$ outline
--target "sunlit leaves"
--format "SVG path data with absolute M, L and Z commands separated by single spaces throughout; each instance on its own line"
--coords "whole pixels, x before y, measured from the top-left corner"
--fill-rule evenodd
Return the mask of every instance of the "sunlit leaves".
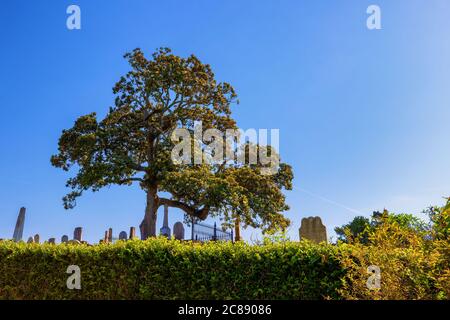
M 194 55 L 185 58 L 174 55 L 169 48 L 160 48 L 148 59 L 139 48 L 124 55 L 132 68 L 114 85 L 115 102 L 103 119 L 98 121 L 96 114 L 92 113 L 78 118 L 72 128 L 64 130 L 59 140 L 58 154 L 51 157 L 51 164 L 68 171 L 72 166 L 77 174 L 66 182 L 73 191 L 64 198 L 65 208 L 74 208 L 77 198 L 86 190 L 96 191 L 111 184 L 126 185 L 136 182 L 148 193 L 153 192 L 155 196 L 147 197 L 154 214 L 158 207 L 158 191 L 170 192 L 172 200 L 178 201 L 177 206 L 190 214 L 202 211 L 201 218 L 206 218 L 209 214 L 223 217 L 225 225 L 231 225 L 239 215 L 243 224 L 268 230 L 288 227 L 289 221 L 281 214 L 288 209 L 282 189 L 292 190 L 293 168 L 281 162 L 272 175 L 260 174 L 268 165 L 260 161 L 253 165 L 225 161 L 206 165 L 178 165 L 171 161 L 171 153 L 175 144 L 170 138 L 174 129 L 181 127 L 193 132 L 197 122 L 201 121 L 203 130 L 212 128 L 224 131 L 238 128 L 231 116 L 231 105 L 238 102 L 236 93 L 230 84 L 217 81 L 210 65 L 204 64 Z M 279 157 L 270 147 L 256 146 L 257 150 L 266 148 L 269 155 Z

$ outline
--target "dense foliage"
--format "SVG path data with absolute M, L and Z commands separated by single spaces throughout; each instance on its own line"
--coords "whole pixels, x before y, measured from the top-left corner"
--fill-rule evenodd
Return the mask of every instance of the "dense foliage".
M 256 244 L 212 242 L 204 244 L 156 238 L 145 240 L 120 241 L 114 244 L 85 245 L 59 244 L 29 244 L 0 241 L 0 299 L 450 299 L 450 248 L 449 229 L 450 201 L 444 206 L 430 211 L 431 224 L 428 230 L 410 226 L 411 219 L 392 218 L 392 214 L 385 212 L 377 216 L 377 226 L 368 230 L 364 242 L 348 233 L 346 242 L 340 241 L 336 244 L 314 244 L 307 241 L 291 242 L 283 236 L 271 236 Z M 69 265 L 79 265 L 81 272 L 81 290 L 68 290 L 65 284 L 69 276 L 66 272 Z M 368 273 L 368 266 L 379 266 L 381 279 L 379 288 L 367 288 L 367 281 L 372 274 Z
M 0 243 L 0 298 L 5 299 L 311 299 L 338 298 L 336 288 L 340 286 L 343 271 L 337 258 L 337 248 L 327 245 L 314 245 L 307 243 L 288 243 L 259 246 L 246 245 L 242 243 L 221 243 L 195 244 L 157 238 L 144 241 L 137 240 L 92 246 L 80 245 L 63 245 L 14 243 L 9 241 Z M 69 276 L 66 272 L 69 265 L 79 265 L 81 272 L 81 290 L 68 290 L 65 284 Z
M 343 287 L 338 290 L 344 299 L 450 299 L 450 245 L 449 230 L 450 200 L 443 208 L 434 207 L 431 211 L 430 217 L 431 221 L 428 227 L 421 221 L 409 215 L 396 215 L 385 212 L 376 216 L 376 225 L 372 225 L 365 229 L 363 233 L 355 236 L 349 228 L 345 229 L 345 241 L 338 244 L 342 251 L 341 263 L 346 270 L 346 274 L 343 280 Z M 367 270 L 368 266 L 376 266 L 380 267 L 381 283 L 380 289 L 368 290 L 366 284 L 369 274 Z
M 429 226 L 419 218 L 411 214 L 404 213 L 396 214 L 385 210 L 382 212 L 374 211 L 370 219 L 363 216 L 357 216 L 350 222 L 334 229 L 340 241 L 347 242 L 355 241 L 356 240 L 363 244 L 367 244 L 369 240 L 368 239 L 369 234 L 374 232 L 379 227 L 386 223 L 390 223 L 390 222 L 398 224 L 401 228 L 424 234 L 429 231 Z
M 290 222 L 282 213 L 288 209 L 283 191 L 292 189 L 293 172 L 290 166 L 279 161 L 279 156 L 270 147 L 254 144 L 241 147 L 245 158 L 240 158 L 220 147 L 211 147 L 217 142 L 226 138 L 226 130 L 237 130 L 236 123 L 231 116 L 231 106 L 237 102 L 237 95 L 230 84 L 217 81 L 210 65 L 202 63 L 194 54 L 186 58 L 175 55 L 167 48 L 161 48 L 147 58 L 141 50 L 137 49 L 125 55 L 132 69 L 114 85 L 115 102 L 103 119 L 98 119 L 95 112 L 79 117 L 73 127 L 63 131 L 58 143 L 58 153 L 51 157 L 51 164 L 66 171 L 74 170 L 75 175 L 67 180 L 67 186 L 73 190 L 64 198 L 64 208 L 69 209 L 76 205 L 76 199 L 87 190 L 96 191 L 110 185 L 129 185 L 137 182 L 146 194 L 146 211 L 140 228 L 142 239 L 156 235 L 156 213 L 159 207 L 165 205 L 183 210 L 189 219 L 205 219 L 209 216 L 221 216 L 227 226 L 238 224 L 269 230 L 276 228 L 286 228 Z M 174 139 L 173 133 L 180 128 L 186 129 L 193 139 L 187 142 L 193 151 L 182 155 L 190 161 L 176 164 L 171 158 L 172 152 L 181 138 Z M 215 162 L 201 161 L 209 155 L 208 151 L 223 156 Z M 263 154 L 276 160 L 275 164 L 264 161 Z M 204 138 L 207 129 L 215 129 L 215 134 Z M 258 158 L 253 164 L 246 161 L 252 154 Z M 271 165 L 275 165 L 271 174 L 262 174 Z M 195 134 L 201 121 L 200 138 Z M 200 154 L 200 163 L 193 160 Z M 238 137 L 232 137 L 230 142 L 236 142 Z

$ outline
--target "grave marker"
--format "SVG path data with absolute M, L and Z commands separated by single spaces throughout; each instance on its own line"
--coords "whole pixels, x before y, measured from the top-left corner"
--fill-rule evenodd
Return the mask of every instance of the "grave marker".
M 121 231 L 119 234 L 119 240 L 127 240 L 127 233 L 125 231 Z
M 19 214 L 17 219 L 16 224 L 13 235 L 13 240 L 16 242 L 20 242 L 18 241 L 22 240 L 24 226 L 25 218 L 25 214 L 26 210 L 23 206 L 22 208 L 20 208 Z
M 164 236 L 165 236 L 170 239 L 171 235 L 171 231 L 168 225 L 168 204 L 164 205 L 164 215 L 163 226 L 160 230 L 160 234 Z
M 307 218 L 303 218 L 301 222 L 301 226 L 299 230 L 300 240 L 307 239 L 316 243 L 319 243 L 324 241 L 327 242 L 327 238 L 326 227 L 323 225 L 320 217 L 309 217 Z
M 174 238 L 178 240 L 184 240 L 185 232 L 183 224 L 180 222 L 176 222 L 173 227 L 173 230 Z
M 130 227 L 129 239 L 131 239 L 135 238 L 135 227 Z
M 76 227 L 74 231 L 74 234 L 73 239 L 78 241 L 81 242 L 82 240 L 82 227 Z

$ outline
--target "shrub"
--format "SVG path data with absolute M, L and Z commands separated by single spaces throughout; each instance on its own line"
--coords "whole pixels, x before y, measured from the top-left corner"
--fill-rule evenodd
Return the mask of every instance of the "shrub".
M 340 286 L 344 271 L 338 260 L 338 248 L 331 245 L 316 245 L 305 242 L 298 243 L 288 242 L 253 246 L 242 243 L 217 243 L 198 244 L 158 238 L 146 240 L 120 241 L 115 244 L 103 244 L 92 246 L 63 244 L 59 245 L 14 243 L 9 241 L 0 242 L 0 299 L 308 299 L 339 298 L 336 291 Z M 78 265 L 81 270 L 81 290 L 69 290 L 66 286 L 67 278 L 71 275 L 66 272 L 68 265 Z
M 9 241 L 0 242 L 0 299 L 258 299 L 450 299 L 450 258 L 449 241 L 426 237 L 391 220 L 387 220 L 370 233 L 366 244 L 359 243 L 357 239 L 350 243 L 326 244 L 314 244 L 307 241 L 291 242 L 283 238 L 280 243 L 271 238 L 259 245 L 249 245 L 242 242 L 236 243 L 213 242 L 205 244 L 178 241 L 161 238 L 145 240 L 121 241 L 114 244 L 102 244 L 93 246 L 61 244 L 57 245 L 16 243 Z M 81 270 L 81 290 L 68 290 L 65 284 L 69 276 L 66 272 L 69 265 L 78 265 Z M 370 290 L 365 286 L 369 276 L 367 269 L 371 264 L 381 268 L 381 289 Z
M 386 216 L 382 218 L 382 223 L 369 234 L 368 244 L 362 244 L 357 241 L 347 244 L 340 243 L 341 253 L 341 262 L 346 271 L 342 287 L 338 289 L 341 296 L 345 299 L 450 299 L 450 264 L 449 245 L 448 241 L 432 239 L 416 230 L 406 228 Z M 368 277 L 367 266 L 376 265 L 381 269 L 381 287 L 377 290 L 369 290 L 366 285 Z

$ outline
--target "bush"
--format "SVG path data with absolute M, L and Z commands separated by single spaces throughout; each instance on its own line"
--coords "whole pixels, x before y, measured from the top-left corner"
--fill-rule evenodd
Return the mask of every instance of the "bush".
M 341 243 L 341 262 L 346 271 L 342 287 L 338 290 L 341 296 L 346 299 L 450 299 L 450 255 L 448 239 L 444 240 L 434 239 L 421 232 L 406 228 L 397 222 L 390 219 L 386 216 L 382 218 L 382 223 L 368 235 L 368 244 L 360 244 L 357 240 L 348 244 Z M 369 290 L 366 285 L 367 280 L 370 274 L 367 273 L 367 267 L 372 265 L 379 266 L 381 273 L 381 285 L 379 289 Z
M 368 244 L 357 242 L 330 244 L 313 244 L 306 241 L 291 242 L 284 239 L 280 242 L 266 241 L 260 245 L 254 245 L 214 242 L 203 244 L 158 238 L 144 241 L 137 240 L 92 246 L 63 244 L 59 245 L 14 243 L 10 241 L 0 242 L 0 299 L 244 299 L 450 299 L 450 258 L 449 241 L 426 237 L 391 220 L 387 220 L 368 235 Z M 69 276 L 66 272 L 69 265 L 78 265 L 81 270 L 81 290 L 68 290 L 65 284 Z M 381 289 L 369 290 L 366 285 L 369 275 L 366 268 L 371 265 L 379 266 L 381 271 Z
M 92 246 L 63 244 L 59 245 L 14 243 L 9 241 L 0 242 L 0 299 L 7 299 L 310 299 L 339 298 L 337 290 L 345 273 L 338 260 L 339 249 L 331 245 L 316 245 L 305 242 L 298 243 L 290 242 L 253 246 L 240 243 L 220 243 L 196 244 L 158 238 L 145 241 L 137 240 Z M 68 290 L 65 284 L 69 276 L 66 272 L 68 265 L 78 265 L 81 270 L 81 290 Z

